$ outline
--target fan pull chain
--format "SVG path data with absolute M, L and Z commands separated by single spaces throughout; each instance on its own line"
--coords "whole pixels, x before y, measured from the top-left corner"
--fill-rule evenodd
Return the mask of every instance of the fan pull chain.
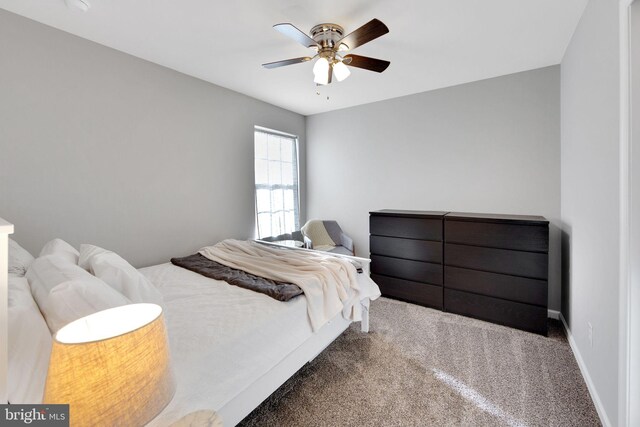
M 326 100 L 329 101 L 330 99 L 330 97 L 328 93 L 329 91 L 329 85 L 324 85 L 316 84 L 316 95 L 321 96 L 323 96 L 322 91 L 322 90 L 326 90 L 327 94 L 326 95 Z

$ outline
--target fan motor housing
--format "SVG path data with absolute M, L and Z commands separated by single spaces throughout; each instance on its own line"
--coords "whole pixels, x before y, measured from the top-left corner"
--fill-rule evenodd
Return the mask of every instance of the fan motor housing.
M 339 40 L 343 38 L 344 30 L 341 26 L 331 23 L 323 23 L 315 26 L 311 29 L 310 34 L 313 39 L 320 46 L 322 50 L 327 49 L 333 49 Z

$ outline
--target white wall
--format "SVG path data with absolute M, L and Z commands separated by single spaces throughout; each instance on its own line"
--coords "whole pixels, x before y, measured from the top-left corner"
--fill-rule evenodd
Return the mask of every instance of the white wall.
M 254 227 L 253 161 L 253 126 L 258 125 L 300 135 L 303 196 L 305 182 L 304 117 L 51 28 L 0 9 L 0 215 L 16 225 L 16 239 L 35 255 L 49 238 L 60 237 L 75 245 L 86 242 L 97 244 L 119 252 L 137 266 L 166 262 L 171 256 L 184 255 L 226 237 L 251 238 Z
M 619 70 L 619 45 L 618 2 L 609 0 L 591 0 L 587 6 L 561 64 L 562 130 L 562 207 L 564 268 L 563 313 L 575 343 L 577 356 L 583 362 L 587 379 L 591 384 L 595 402 L 603 420 L 613 426 L 618 425 L 618 398 L 619 244 Z M 593 347 L 588 341 L 588 321 L 593 325 Z
M 549 304 L 551 309 L 560 309 L 560 78 L 558 66 L 549 67 L 307 117 L 308 181 L 308 217 L 338 220 L 345 232 L 355 238 L 357 254 L 368 256 L 368 211 L 384 208 L 502 213 L 543 215 L 551 221 Z
M 630 308 L 629 337 L 629 378 L 630 385 L 629 396 L 629 402 L 640 402 L 640 115 L 637 111 L 640 111 L 640 1 L 635 0 L 630 8 L 630 36 L 631 94 L 632 127 L 631 132 L 632 139 L 631 144 L 631 197 L 630 252 L 629 256 L 630 266 L 630 299 L 627 307 Z M 629 408 L 630 425 L 640 425 L 640 407 L 636 403 Z

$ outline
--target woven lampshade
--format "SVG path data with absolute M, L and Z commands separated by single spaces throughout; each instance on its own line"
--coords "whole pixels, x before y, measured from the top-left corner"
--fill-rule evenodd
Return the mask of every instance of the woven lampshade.
M 164 320 L 161 307 L 154 304 L 131 304 L 98 312 L 70 323 L 57 332 L 54 339 L 45 389 L 44 404 L 69 403 L 70 426 L 142 426 L 154 418 L 172 399 L 175 389 L 175 382 L 170 366 L 170 356 Z

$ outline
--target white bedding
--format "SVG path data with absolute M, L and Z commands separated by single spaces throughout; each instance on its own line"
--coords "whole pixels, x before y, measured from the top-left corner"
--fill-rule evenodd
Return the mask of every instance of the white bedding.
M 312 329 L 308 319 L 306 298 L 302 295 L 287 302 L 277 301 L 267 296 L 204 277 L 198 274 L 168 263 L 145 268 L 140 270 L 163 293 L 166 319 L 174 369 L 177 380 L 177 390 L 174 398 L 164 411 L 148 425 L 155 426 L 165 426 L 191 412 L 203 409 L 218 410 L 268 371 L 312 335 Z
M 322 252 L 294 250 L 266 245 L 257 242 L 228 239 L 211 246 L 202 248 L 199 253 L 207 258 L 235 269 L 240 269 L 255 275 L 273 280 L 296 284 L 303 290 L 307 300 L 307 309 L 312 328 L 315 332 L 342 311 L 345 318 L 355 321 L 361 320 L 361 314 L 358 310 L 360 300 L 367 298 L 376 299 L 380 294 L 378 287 L 368 276 L 358 275 L 355 266 L 345 258 L 335 257 Z

